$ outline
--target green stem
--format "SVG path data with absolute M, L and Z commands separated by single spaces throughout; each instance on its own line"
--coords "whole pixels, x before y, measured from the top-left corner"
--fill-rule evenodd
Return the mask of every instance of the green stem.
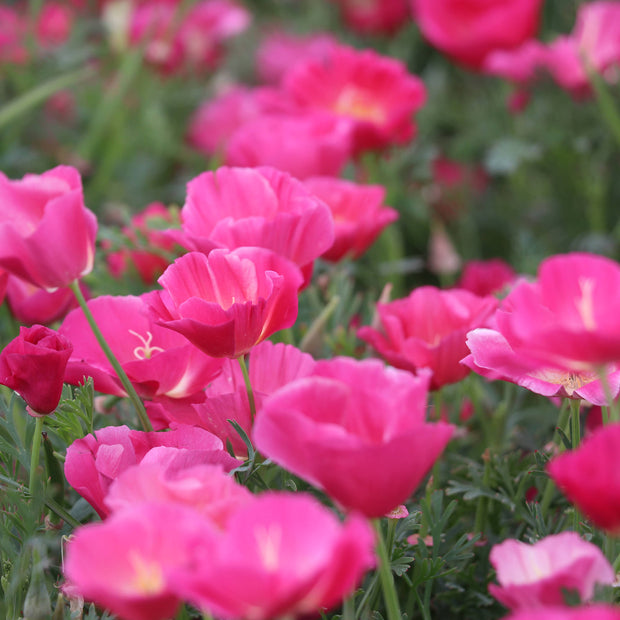
M 154 431 L 147 414 L 143 404 L 135 389 L 112 351 L 107 343 L 94 318 L 79 287 L 79 283 L 76 279 L 70 286 L 97 340 L 102 349 L 120 380 L 135 409 L 142 427 L 146 431 Z
M 255 418 L 256 412 L 256 408 L 255 401 L 248 370 L 247 365 L 245 360 L 245 356 L 240 356 L 238 359 L 240 364 L 244 380 L 249 403 L 250 411 L 250 415 L 251 423 L 253 424 Z
M 474 533 L 483 533 L 485 530 L 487 498 L 482 495 L 477 500 L 474 525 Z M 483 476 L 483 485 L 485 489 L 488 488 L 490 476 L 490 464 L 491 456 L 488 449 L 483 453 L 482 458 L 484 463 Z
M 94 75 L 94 71 L 91 67 L 87 67 L 50 79 L 23 94 L 0 108 L 0 130 L 11 123 L 18 117 L 28 111 L 32 108 L 46 101 L 49 97 L 57 92 L 81 82 Z
M 45 504 L 49 509 L 74 528 L 80 527 L 82 524 L 77 520 L 67 511 L 59 504 L 54 500 L 50 498 L 45 499 Z
M 375 519 L 373 522 L 377 537 L 377 551 L 379 558 L 379 575 L 383 591 L 388 620 L 402 620 L 400 609 L 393 576 L 391 569 L 390 561 L 383 537 L 380 519 Z
M 29 489 L 31 497 L 34 495 L 37 471 L 39 463 L 41 441 L 42 437 L 43 421 L 44 423 L 43 417 L 35 417 L 35 428 L 33 436 L 29 477 Z
M 620 114 L 610 93 L 606 83 L 602 77 L 591 67 L 585 58 L 584 58 L 584 65 L 598 105 L 601 111 L 603 118 L 619 146 L 620 146 Z
M 579 414 L 581 401 L 577 399 L 572 401 L 571 406 L 572 411 L 571 414 L 571 444 L 573 451 L 579 447 L 581 440 L 581 436 L 580 419 Z M 573 520 L 573 530 L 580 533 L 580 516 L 576 507 L 574 507 Z
M 340 296 L 334 296 L 313 322 L 302 339 L 299 348 L 305 352 L 311 352 L 310 349 L 312 349 L 315 342 L 325 327 L 329 319 L 336 309 L 340 301 Z

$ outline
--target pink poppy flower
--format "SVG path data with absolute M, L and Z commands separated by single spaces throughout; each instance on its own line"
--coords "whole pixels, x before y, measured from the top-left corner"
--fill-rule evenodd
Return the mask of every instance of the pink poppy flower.
M 547 536 L 533 545 L 510 539 L 496 545 L 491 549 L 490 560 L 497 573 L 497 579 L 500 585 L 489 584 L 489 592 L 510 610 L 531 609 L 564 604 L 564 591 L 577 590 L 582 602 L 592 598 L 596 584 L 611 585 L 615 579 L 614 569 L 597 546 L 583 540 L 576 532 L 563 532 L 559 534 Z
M 143 297 L 127 296 L 122 297 L 102 296 L 89 301 L 88 305 L 106 340 L 138 393 L 145 398 L 164 397 L 178 399 L 197 397 L 201 400 L 204 388 L 221 370 L 221 361 L 204 354 L 182 336 L 155 323 L 150 317 Z M 98 343 L 81 309 L 75 309 L 65 318 L 58 332 L 75 343 L 73 353 L 68 363 L 65 378 L 68 383 L 80 384 L 85 376 L 93 377 L 95 389 L 103 393 L 126 396 L 124 389 L 110 363 Z
M 328 55 L 332 47 L 338 45 L 337 39 L 327 33 L 314 33 L 304 36 L 297 35 L 281 30 L 267 34 L 262 40 L 256 53 L 256 68 L 259 79 L 264 83 L 277 86 L 281 83 L 284 76 L 292 66 L 300 62 L 310 59 L 322 60 Z
M 541 262 L 536 282 L 522 281 L 515 286 L 495 314 L 496 330 L 503 335 L 514 352 L 524 359 L 529 359 L 543 368 L 549 367 L 596 372 L 602 365 L 620 361 L 620 328 L 617 318 L 620 307 L 620 265 L 604 257 L 582 253 L 553 256 Z
M 516 274 L 510 265 L 501 259 L 493 259 L 476 261 L 476 260 L 469 261 L 465 264 L 461 275 L 456 284 L 456 288 L 467 290 L 481 297 L 501 292 L 513 283 L 516 279 Z
M 538 40 L 530 40 L 511 50 L 500 50 L 489 53 L 484 62 L 483 69 L 485 73 L 500 76 L 517 84 L 525 85 L 532 81 L 546 64 L 547 58 L 547 47 Z
M 58 405 L 62 391 L 65 368 L 72 351 L 72 343 L 56 332 L 40 324 L 29 328 L 21 327 L 19 335 L 5 346 L 0 353 L 0 383 L 16 391 L 26 402 L 32 415 L 45 415 L 53 412 Z
M 216 542 L 209 537 L 196 536 L 191 565 L 174 571 L 174 589 L 193 604 L 220 618 L 231 619 L 264 620 L 313 614 L 336 605 L 356 588 L 365 572 L 374 565 L 374 537 L 370 526 L 359 516 L 352 516 L 343 523 L 315 499 L 307 495 L 267 492 L 246 503 L 229 518 L 225 532 Z
M 217 171 L 203 173 L 188 183 L 187 198 L 182 210 L 183 236 L 178 240 L 190 248 L 208 254 L 214 247 L 234 249 L 244 246 L 254 246 L 271 250 L 295 263 L 308 276 L 312 269 L 312 262 L 332 245 L 334 232 L 332 217 L 329 208 L 298 181 L 286 173 L 267 167 L 255 169 L 221 167 Z
M 384 148 L 390 145 L 408 143 L 414 136 L 416 129 L 412 115 L 425 104 L 426 90 L 420 79 L 408 73 L 406 65 L 392 58 L 382 56 L 371 50 L 357 50 L 342 45 L 333 48 L 325 59 L 302 62 L 295 65 L 285 77 L 284 88 L 302 106 L 312 110 L 328 112 L 344 119 L 349 123 L 353 132 L 353 153 L 358 154 L 363 150 Z
M 145 296 L 157 323 L 181 334 L 202 351 L 214 357 L 239 357 L 278 330 L 290 327 L 296 321 L 298 308 L 298 290 L 302 283 L 301 273 L 293 263 L 269 250 L 253 247 L 244 247 L 232 251 L 215 249 L 207 256 L 199 252 L 191 252 L 177 259 L 158 280 L 165 291 L 156 291 Z
M 352 155 L 352 133 L 350 124 L 336 117 L 319 112 L 306 110 L 295 114 L 268 114 L 260 116 L 239 127 L 231 137 L 226 149 L 224 160 L 227 165 L 245 167 L 270 166 L 286 172 L 299 179 L 317 175 L 339 175 Z
M 167 432 L 148 432 L 134 431 L 125 426 L 116 427 L 108 426 L 75 441 L 67 449 L 64 470 L 67 481 L 81 496 L 85 498 L 102 518 L 108 515 L 110 511 L 105 502 L 110 486 L 120 474 L 142 461 L 151 450 L 162 446 L 176 448 L 178 461 L 170 466 L 189 462 L 193 465 L 206 464 L 221 465 L 228 473 L 238 465 L 237 461 L 228 455 L 219 439 L 205 430 L 187 426 L 180 426 Z
M 181 597 L 171 583 L 170 574 L 184 566 L 190 566 L 194 539 L 212 540 L 216 536 L 208 520 L 192 509 L 177 504 L 139 503 L 113 515 L 103 523 L 96 523 L 77 528 L 67 546 L 63 569 L 67 582 L 63 589 L 72 597 L 81 597 L 107 609 L 127 620 L 163 620 L 174 617 L 181 603 Z
M 431 44 L 463 65 L 475 69 L 480 69 L 487 55 L 492 51 L 504 49 L 511 49 L 534 37 L 539 26 L 542 0 L 411 0 L 414 18 L 424 36 Z
M 26 22 L 20 15 L 16 9 L 11 6 L 0 5 L 0 65 L 4 63 L 18 64 L 22 64 L 26 62 L 28 58 L 28 52 L 25 45 L 27 28 Z
M 246 387 L 239 364 L 234 360 L 225 360 L 222 373 L 206 387 L 206 399 L 202 402 L 179 407 L 171 407 L 169 402 L 146 404 L 150 417 L 161 421 L 159 426 L 166 427 L 176 424 L 189 424 L 201 427 L 216 435 L 225 443 L 230 442 L 236 456 L 245 456 L 247 452 L 246 446 L 237 432 L 227 420 L 232 419 L 240 425 L 247 435 L 251 436 L 252 423 Z M 308 354 L 302 352 L 292 345 L 274 344 L 269 341 L 264 341 L 253 348 L 248 355 L 249 374 L 255 401 L 257 412 L 261 410 L 265 398 L 280 388 L 296 379 L 311 375 L 316 361 Z
M 584 439 L 583 443 L 575 450 L 563 453 L 553 458 L 547 466 L 548 473 L 560 489 L 573 504 L 591 520 L 594 525 L 615 535 L 620 534 L 620 480 L 618 474 L 618 454 L 620 454 L 620 424 L 616 423 L 600 428 Z
M 20 322 L 27 325 L 39 324 L 48 325 L 60 320 L 72 309 L 76 308 L 78 304 L 73 291 L 67 287 L 60 288 L 50 292 L 36 286 L 15 276 L 9 276 L 6 289 L 7 303 L 12 314 Z M 89 298 L 89 292 L 85 285 L 80 283 L 80 287 L 85 297 Z
M 577 607 L 569 607 L 565 606 L 555 607 L 547 607 L 535 610 L 525 610 L 517 612 L 506 617 L 505 620 L 620 620 L 620 608 L 600 604 Z
M 430 286 L 416 288 L 407 298 L 384 304 L 377 303 L 380 327 L 362 327 L 358 332 L 358 337 L 367 342 L 392 365 L 415 373 L 421 368 L 430 368 L 433 372 L 431 384 L 432 389 L 438 389 L 444 385 L 460 381 L 469 373 L 469 369 L 459 362 L 467 355 L 466 336 L 469 331 L 485 324 L 497 306 L 497 300 L 492 296 L 481 297 L 460 289 L 443 290 Z
M 346 508 L 359 511 L 371 518 L 383 516 L 406 501 L 425 476 L 450 439 L 453 427 L 443 423 L 431 424 L 425 422 L 428 373 L 422 372 L 419 377 L 386 366 L 378 360 L 357 361 L 349 358 L 336 358 L 318 362 L 311 376 L 297 380 L 285 386 L 266 399 L 254 425 L 253 436 L 256 447 L 267 457 L 326 492 L 335 501 Z
M 462 363 L 475 372 L 491 380 L 502 379 L 524 387 L 535 393 L 550 397 L 558 396 L 585 400 L 596 405 L 608 405 L 604 389 L 597 373 L 593 371 L 585 370 L 578 365 L 571 367 L 542 366 L 527 355 L 523 356 L 513 350 L 507 340 L 500 332 L 491 329 L 479 328 L 468 333 L 466 342 L 471 354 L 463 359 Z M 608 383 L 612 396 L 616 397 L 620 391 L 620 365 L 611 363 L 606 369 Z
M 350 28 L 362 34 L 392 34 L 408 21 L 410 12 L 408 0 L 356 0 L 334 0 L 339 6 L 344 19 Z
M 381 185 L 363 185 L 330 177 L 313 177 L 304 181 L 304 185 L 315 195 L 325 202 L 330 209 L 334 220 L 335 239 L 333 245 L 321 256 L 327 260 L 337 262 L 347 255 L 355 259 L 361 256 L 387 226 L 398 218 L 398 211 L 384 205 L 386 191 Z
M 183 504 L 196 510 L 209 519 L 216 527 L 223 529 L 232 513 L 253 497 L 246 487 L 241 486 L 220 466 L 199 463 L 199 452 L 184 450 L 182 455 L 177 448 L 159 447 L 150 450 L 141 462 L 123 471 L 112 484 L 105 499 L 105 504 L 113 513 L 136 504 L 150 502 Z
M 27 175 L 21 180 L 12 181 L 0 172 L 0 266 L 10 273 L 42 288 L 50 290 L 65 286 L 91 271 L 94 258 L 94 248 L 97 225 L 95 215 L 84 206 L 81 180 L 77 170 L 67 166 L 59 166 L 40 175 Z
M 56 47 L 65 43 L 69 38 L 73 25 L 74 17 L 73 10 L 63 2 L 47 1 L 41 7 L 35 27 L 37 41 L 41 47 L 46 48 Z

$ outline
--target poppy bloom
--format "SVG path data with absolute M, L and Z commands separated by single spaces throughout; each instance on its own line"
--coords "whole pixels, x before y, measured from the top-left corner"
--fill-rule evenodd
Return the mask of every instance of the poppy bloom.
M 364 327 L 358 331 L 358 336 L 370 344 L 392 365 L 413 372 L 425 367 L 433 371 L 431 387 L 435 389 L 462 380 L 470 371 L 459 362 L 467 355 L 466 334 L 471 330 L 486 323 L 496 306 L 498 301 L 492 296 L 481 297 L 460 289 L 443 290 L 430 286 L 416 288 L 407 298 L 384 304 L 377 304 L 380 328 Z
M 471 68 L 479 69 L 490 51 L 515 48 L 535 35 L 539 24 L 542 0 L 411 0 L 414 20 L 418 25 L 423 35 L 431 44 L 457 61 Z
M 25 175 L 22 180 L 10 180 L 0 172 L 0 267 L 36 286 L 50 290 L 66 286 L 91 271 L 93 265 L 97 224 L 94 214 L 84 207 L 81 180 L 77 169 L 66 166 L 59 166 L 40 175 Z
M 65 368 L 72 351 L 72 345 L 66 338 L 54 331 L 41 325 L 35 325 L 29 328 L 21 327 L 19 336 L 10 342 L 0 353 L 0 383 L 16 391 L 25 400 L 32 415 L 52 413 L 59 403 L 62 391 Z
M 296 321 L 298 308 L 298 290 L 302 283 L 301 273 L 293 263 L 271 251 L 255 247 L 244 247 L 232 251 L 215 249 L 207 256 L 199 252 L 191 252 L 177 259 L 158 280 L 165 290 L 151 293 L 145 296 L 155 320 L 158 324 L 180 333 L 209 356 L 235 358 L 245 354 L 254 346 L 276 331 L 290 327 Z
M 365 0 L 361 2 L 357 0 L 334 0 L 339 6 L 343 17 L 347 25 L 357 32 L 364 34 L 392 34 L 408 21 L 410 12 L 409 7 L 409 0 Z
M 490 554 L 490 560 L 497 573 L 497 579 L 500 585 L 489 584 L 489 592 L 510 610 L 530 609 L 564 604 L 564 591 L 577 590 L 582 602 L 592 598 L 596 584 L 612 584 L 615 579 L 614 570 L 600 549 L 595 545 L 585 541 L 575 532 L 563 532 L 559 534 L 548 536 L 532 545 L 516 540 L 509 539 L 493 547 Z
M 620 534 L 620 481 L 618 475 L 618 456 L 620 449 L 620 424 L 616 423 L 599 428 L 589 435 L 577 449 L 563 453 L 553 458 L 547 466 L 547 471 L 556 484 L 569 500 L 598 527 L 614 535 Z
M 356 361 L 347 357 L 319 362 L 310 376 L 289 383 L 266 399 L 255 421 L 253 436 L 257 449 L 283 467 L 323 490 L 338 503 L 348 509 L 360 511 L 369 518 L 381 517 L 406 501 L 428 472 L 449 441 L 453 428 L 446 423 L 426 423 L 426 402 L 429 376 L 423 371 L 419 377 L 388 367 L 378 360 Z

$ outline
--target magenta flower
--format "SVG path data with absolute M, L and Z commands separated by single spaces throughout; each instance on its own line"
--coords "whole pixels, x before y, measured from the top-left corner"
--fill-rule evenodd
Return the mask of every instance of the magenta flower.
M 539 25 L 542 0 L 458 0 L 411 0 L 414 19 L 423 35 L 431 44 L 457 61 L 473 69 L 479 69 L 489 53 L 496 50 L 515 48 L 535 35 Z
M 506 617 L 505 620 L 620 620 L 620 608 L 599 604 L 586 606 L 570 608 L 566 606 L 556 607 L 549 607 L 533 610 L 523 610 Z
M 19 336 L 7 344 L 0 353 L 0 383 L 14 390 L 26 401 L 32 415 L 52 413 L 58 405 L 62 392 L 65 368 L 72 351 L 72 343 L 57 332 L 41 325 L 35 325 L 29 328 L 21 327 Z
M 203 173 L 188 183 L 186 202 L 181 212 L 185 240 L 188 248 L 208 254 L 214 248 L 234 249 L 243 246 L 254 246 L 268 249 L 290 260 L 302 269 L 306 268 L 310 270 L 312 261 L 330 247 L 333 241 L 333 221 L 328 207 L 299 182 L 283 172 L 267 167 L 255 169 L 221 167 L 217 171 Z
M 364 34 L 392 34 L 402 26 L 409 21 L 410 10 L 409 5 L 409 0 L 365 0 L 361 2 L 357 0 L 334 0 L 339 6 L 344 19 L 348 26 L 357 32 Z
M 333 607 L 354 590 L 364 573 L 375 564 L 373 551 L 374 537 L 370 527 L 360 516 L 352 516 L 343 523 L 326 508 L 310 496 L 269 492 L 261 495 L 235 512 L 228 521 L 226 530 L 216 542 L 210 537 L 196 537 L 191 564 L 174 571 L 174 589 L 199 608 L 225 619 L 267 620 L 316 613 L 320 610 Z
M 213 464 L 222 466 L 228 472 L 237 466 L 237 461 L 228 455 L 219 439 L 205 430 L 187 426 L 180 426 L 168 432 L 148 432 L 134 431 L 125 426 L 116 427 L 108 426 L 75 441 L 67 449 L 64 470 L 67 481 L 78 493 L 88 501 L 102 518 L 110 514 L 105 500 L 112 482 L 128 469 L 142 461 L 152 449 L 164 446 L 178 449 L 178 457 L 183 463 L 190 459 L 193 464 Z
M 485 324 L 498 302 L 491 295 L 483 298 L 466 291 L 457 289 L 441 290 L 431 286 L 424 286 L 416 289 L 406 298 L 383 304 L 376 304 L 381 328 L 363 327 L 358 331 L 358 337 L 372 345 L 388 362 L 396 367 L 416 372 L 421 368 L 430 368 L 433 372 L 431 387 L 437 389 L 446 384 L 461 381 L 470 370 L 459 362 L 467 355 L 466 335 L 470 330 Z
M 264 248 L 248 247 L 231 251 L 215 249 L 206 256 L 199 252 L 192 252 L 183 256 L 167 269 L 159 281 L 165 290 L 151 293 L 147 298 L 157 323 L 180 333 L 201 350 L 214 357 L 238 357 L 279 329 L 290 327 L 296 320 L 298 307 L 297 294 L 302 282 L 301 272 L 290 261 Z
M 423 479 L 450 439 L 453 427 L 445 423 L 430 424 L 425 421 L 428 383 L 428 373 L 422 372 L 419 377 L 386 366 L 378 360 L 356 361 L 345 357 L 319 362 L 311 376 L 294 381 L 277 391 L 264 402 L 255 422 L 253 436 L 257 449 L 283 467 L 323 490 L 338 503 L 346 508 L 359 511 L 369 517 L 380 517 L 405 502 Z
M 221 371 L 221 361 L 204 354 L 180 335 L 156 324 L 149 316 L 143 298 L 131 296 L 118 297 L 102 296 L 89 301 L 88 305 L 106 340 L 138 393 L 145 398 L 164 397 L 174 399 L 197 398 L 202 400 L 202 392 L 207 384 Z M 122 396 L 126 395 L 119 379 L 97 341 L 81 309 L 75 309 L 64 320 L 58 332 L 75 343 L 73 353 L 68 363 L 65 378 L 68 383 L 80 384 L 85 376 L 93 377 L 95 389 L 101 392 Z
M 59 166 L 40 175 L 27 175 L 21 180 L 12 181 L 0 172 L 0 266 L 10 273 L 42 288 L 53 289 L 66 286 L 91 271 L 93 265 L 97 224 L 94 214 L 84 207 L 81 179 L 76 169 L 66 166 Z
M 392 58 L 382 56 L 371 50 L 360 50 L 340 45 L 332 48 L 323 60 L 311 59 L 294 65 L 284 79 L 284 88 L 300 105 L 310 110 L 327 112 L 345 119 L 351 126 L 353 133 L 353 150 L 356 155 L 365 150 L 383 148 L 389 145 L 408 143 L 414 136 L 416 129 L 412 115 L 425 104 L 426 90 L 420 79 L 408 73 L 405 64 Z
M 398 212 L 384 204 L 386 189 L 379 185 L 362 185 L 331 177 L 312 177 L 304 181 L 304 185 L 315 195 L 326 203 L 331 210 L 334 221 L 335 240 L 332 246 L 321 256 L 328 261 L 338 261 L 348 255 L 356 260 L 364 253 L 386 227 L 398 218 Z
M 506 289 L 516 281 L 516 274 L 510 265 L 501 259 L 494 259 L 475 261 L 477 260 L 468 261 L 464 266 L 461 276 L 457 282 L 456 287 L 469 291 L 479 296 L 483 297 L 487 295 L 498 293 Z
M 559 488 L 576 507 L 591 520 L 594 525 L 615 535 L 620 534 L 620 480 L 618 464 L 618 456 L 620 452 L 620 424 L 616 423 L 596 429 L 577 449 L 557 455 L 547 466 L 547 471 Z
M 72 597 L 80 597 L 104 607 L 125 620 L 163 620 L 174 617 L 181 601 L 179 594 L 171 584 L 171 573 L 190 564 L 195 540 L 213 539 L 215 534 L 209 521 L 193 509 L 173 503 L 139 503 L 112 515 L 106 522 L 87 525 L 77 529 L 67 546 L 63 569 L 67 582 L 63 589 Z
M 550 535 L 532 545 L 511 539 L 494 546 L 490 554 L 490 560 L 497 573 L 497 579 L 500 585 L 490 584 L 489 589 L 492 595 L 511 610 L 531 609 L 564 604 L 564 591 L 576 590 L 583 602 L 592 598 L 596 584 L 612 584 L 615 579 L 614 570 L 601 551 L 596 545 L 587 542 L 574 532 L 563 532 L 556 535 Z

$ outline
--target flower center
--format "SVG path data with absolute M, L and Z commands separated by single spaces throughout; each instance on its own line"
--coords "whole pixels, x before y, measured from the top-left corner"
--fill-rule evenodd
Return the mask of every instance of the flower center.
M 150 346 L 153 338 L 152 332 L 148 331 L 146 333 L 147 337 L 145 338 L 141 335 L 133 330 L 129 330 L 129 333 L 137 337 L 141 342 L 143 346 L 138 346 L 133 349 L 133 354 L 138 360 L 150 359 L 154 353 L 164 352 L 162 348 L 157 346 Z
M 147 560 L 139 555 L 139 553 L 134 550 L 129 553 L 129 560 L 134 572 L 134 577 L 132 581 L 132 585 L 135 590 L 143 594 L 155 594 L 161 592 L 164 588 L 165 584 L 161 566 L 156 562 Z
M 269 571 L 275 571 L 279 565 L 279 556 L 281 544 L 281 538 L 282 532 L 280 527 L 272 524 L 266 527 L 260 526 L 255 529 L 255 535 L 260 557 L 265 568 Z

